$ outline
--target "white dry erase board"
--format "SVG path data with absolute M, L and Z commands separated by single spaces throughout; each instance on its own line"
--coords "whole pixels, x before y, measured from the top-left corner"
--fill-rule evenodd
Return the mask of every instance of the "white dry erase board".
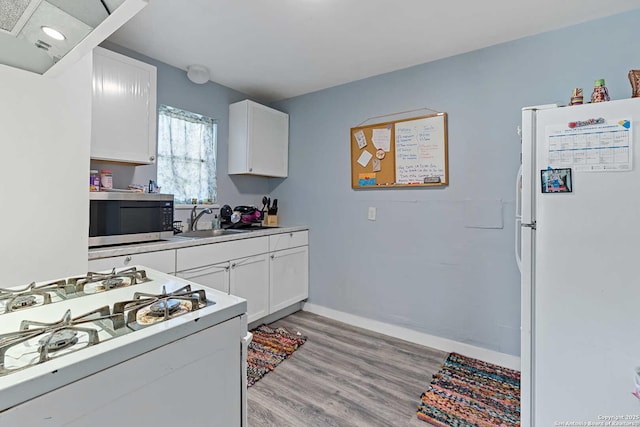
M 431 115 L 411 118 L 351 128 L 351 150 L 352 188 L 359 189 L 440 186 L 448 186 L 447 120 L 447 113 L 439 113 Z

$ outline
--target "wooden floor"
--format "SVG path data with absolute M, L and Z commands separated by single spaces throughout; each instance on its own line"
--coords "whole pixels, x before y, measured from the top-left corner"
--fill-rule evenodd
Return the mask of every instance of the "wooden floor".
M 368 331 L 313 314 L 300 311 L 277 321 L 272 325 L 283 326 L 307 336 L 308 341 L 289 358 L 248 390 L 248 419 L 250 427 L 263 426 L 310 426 L 341 426 L 429 427 L 428 423 L 417 419 L 416 412 L 421 393 L 427 389 L 433 374 L 440 368 L 446 357 L 447 353 Z

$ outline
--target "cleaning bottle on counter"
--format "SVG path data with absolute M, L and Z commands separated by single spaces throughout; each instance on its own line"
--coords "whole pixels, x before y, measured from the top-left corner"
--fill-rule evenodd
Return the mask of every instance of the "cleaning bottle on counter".
M 220 219 L 217 213 L 216 215 L 215 213 L 214 218 L 212 221 L 212 228 L 215 229 L 220 229 L 221 227 Z

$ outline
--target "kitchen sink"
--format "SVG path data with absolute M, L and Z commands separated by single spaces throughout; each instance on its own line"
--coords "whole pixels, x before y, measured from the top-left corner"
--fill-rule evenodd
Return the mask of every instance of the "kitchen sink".
M 243 233 L 250 232 L 250 230 L 242 229 L 206 229 L 208 230 L 203 230 L 189 231 L 178 234 L 177 237 L 192 238 L 203 238 L 219 236 L 231 235 L 235 235 Z

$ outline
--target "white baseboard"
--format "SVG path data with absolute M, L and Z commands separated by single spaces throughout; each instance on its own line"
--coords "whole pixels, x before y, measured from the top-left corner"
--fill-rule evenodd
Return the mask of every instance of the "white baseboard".
M 407 341 L 447 352 L 454 352 L 501 366 L 519 371 L 521 367 L 519 357 L 482 348 L 436 336 L 423 333 L 406 328 L 370 319 L 339 311 L 311 303 L 304 302 L 302 310 L 316 314 L 358 327 Z

